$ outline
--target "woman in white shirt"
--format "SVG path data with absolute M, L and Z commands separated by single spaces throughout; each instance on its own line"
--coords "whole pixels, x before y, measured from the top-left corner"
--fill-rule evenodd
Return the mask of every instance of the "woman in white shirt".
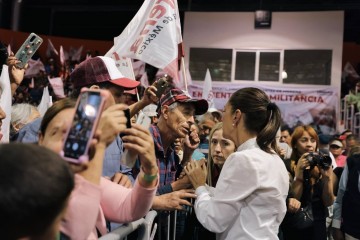
M 286 206 L 285 202 L 289 186 L 289 178 L 284 163 L 274 150 L 276 146 L 275 136 L 280 125 L 281 117 L 279 109 L 268 97 L 262 90 L 255 88 L 244 88 L 235 92 L 230 98 L 224 109 L 223 122 L 223 136 L 233 141 L 237 147 L 237 151 L 229 156 L 223 167 L 215 189 L 206 186 L 206 167 L 198 162 L 191 162 L 184 168 L 189 177 L 198 196 L 194 206 L 197 217 L 200 223 L 209 230 L 217 233 L 217 239 L 278 239 L 277 235 L 279 226 L 283 219 L 286 211 Z

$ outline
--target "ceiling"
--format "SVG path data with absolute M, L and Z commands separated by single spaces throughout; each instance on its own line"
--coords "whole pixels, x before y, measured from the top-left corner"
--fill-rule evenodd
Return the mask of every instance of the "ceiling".
M 102 1 L 90 0 L 22 0 L 18 30 L 26 32 L 35 32 L 41 34 L 79 38 L 105 40 L 112 40 L 114 36 L 119 35 L 136 13 L 142 4 L 144 0 L 100 0 Z M 345 10 L 344 42 L 360 42 L 360 0 L 312 0 L 308 1 L 304 0 L 178 0 L 178 2 L 181 20 L 183 20 L 185 11 L 235 11 L 252 12 L 259 9 L 264 9 L 272 11 L 318 11 L 341 10 Z M 5 28 L 11 28 L 11 20 L 13 13 L 12 0 L 0 0 L 0 27 Z

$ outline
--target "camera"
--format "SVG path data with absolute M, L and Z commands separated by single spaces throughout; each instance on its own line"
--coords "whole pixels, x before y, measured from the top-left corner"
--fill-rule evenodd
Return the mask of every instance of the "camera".
M 318 166 L 323 169 L 326 170 L 330 168 L 332 164 L 332 160 L 329 155 L 317 153 L 311 152 L 306 157 L 306 158 L 309 162 L 311 168 L 312 168 L 317 165 Z

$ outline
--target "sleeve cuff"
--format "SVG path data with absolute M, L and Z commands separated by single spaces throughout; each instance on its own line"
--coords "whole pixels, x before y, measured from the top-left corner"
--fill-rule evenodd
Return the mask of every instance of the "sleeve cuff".
M 164 194 L 173 192 L 173 190 L 171 184 L 168 184 L 158 189 L 158 191 L 159 195 L 163 195 Z
M 207 193 L 208 193 L 208 191 L 206 187 L 207 186 L 201 186 L 197 188 L 195 192 L 196 195 L 199 196 L 202 194 Z

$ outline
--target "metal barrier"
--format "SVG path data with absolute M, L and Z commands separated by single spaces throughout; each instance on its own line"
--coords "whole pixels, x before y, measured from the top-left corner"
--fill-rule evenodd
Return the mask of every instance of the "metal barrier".
M 109 233 L 99 238 L 99 240 L 118 240 L 127 239 L 128 235 L 136 230 L 138 230 L 138 240 L 152 240 L 154 237 L 157 228 L 157 224 L 155 222 L 153 230 L 152 228 L 154 220 L 157 215 L 157 211 L 150 211 L 145 217 L 127 224 L 125 224 Z
M 354 114 L 353 127 L 353 131 L 352 129 L 354 135 L 360 136 L 360 112 L 358 112 Z

